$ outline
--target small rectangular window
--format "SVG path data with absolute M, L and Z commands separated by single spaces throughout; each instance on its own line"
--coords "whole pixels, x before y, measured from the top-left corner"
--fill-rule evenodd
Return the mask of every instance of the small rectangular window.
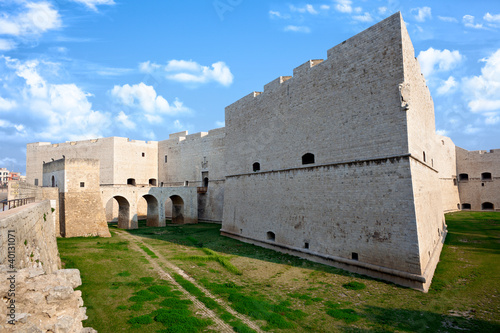
M 164 158 L 164 163 L 167 163 L 167 155 L 165 155 Z
M 35 179 L 34 181 L 34 185 L 37 186 L 38 186 L 38 179 Z
M 142 153 L 142 157 L 145 157 L 145 153 L 143 151 Z
M 358 260 L 358 253 L 352 252 L 352 260 Z
M 81 188 L 85 187 L 85 183 L 84 182 L 80 182 L 80 186 Z

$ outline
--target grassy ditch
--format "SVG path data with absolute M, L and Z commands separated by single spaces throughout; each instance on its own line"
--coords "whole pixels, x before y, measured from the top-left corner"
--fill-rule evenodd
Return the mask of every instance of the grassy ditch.
M 500 213 L 459 212 L 447 215 L 448 235 L 429 293 L 423 293 L 233 240 L 219 235 L 220 226 L 212 224 L 201 224 L 130 230 L 131 234 L 141 237 L 155 255 L 163 257 L 186 272 L 199 284 L 259 325 L 264 330 L 274 332 L 425 332 L 500 332 L 500 300 L 498 279 L 500 275 Z M 192 306 L 172 285 L 158 279 L 147 260 L 138 252 L 129 249 L 127 242 L 114 232 L 111 239 L 89 238 L 58 239 L 61 257 L 66 266 L 80 268 L 84 284 L 81 288 L 89 319 L 83 325 L 95 327 L 99 332 L 131 331 L 152 332 L 168 329 L 165 325 L 169 316 L 180 325 L 190 318 L 196 319 L 189 326 L 193 332 L 210 331 L 210 323 L 192 313 Z M 251 332 L 249 328 L 181 276 L 173 274 L 176 281 L 239 332 Z M 170 307 L 166 303 L 183 305 Z

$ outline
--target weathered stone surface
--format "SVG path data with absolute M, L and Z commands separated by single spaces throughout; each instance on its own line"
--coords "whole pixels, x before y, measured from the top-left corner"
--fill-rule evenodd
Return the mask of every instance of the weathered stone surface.
M 8 296 L 8 288 L 3 287 L 4 284 L 0 284 L 0 297 L 3 301 L 1 306 L 6 306 L 8 300 L 14 299 L 16 305 L 14 318 L 10 318 L 5 311 L 0 312 L 0 332 L 6 332 L 72 332 L 97 332 L 89 328 L 83 331 L 82 321 L 87 319 L 86 312 L 81 295 L 81 291 L 74 291 L 73 286 L 77 285 L 79 280 L 76 276 L 79 272 L 73 269 L 68 272 L 61 270 L 48 274 L 31 274 L 33 269 L 21 269 L 15 274 L 16 280 L 15 296 Z M 0 265 L 0 280 L 5 281 L 10 274 Z

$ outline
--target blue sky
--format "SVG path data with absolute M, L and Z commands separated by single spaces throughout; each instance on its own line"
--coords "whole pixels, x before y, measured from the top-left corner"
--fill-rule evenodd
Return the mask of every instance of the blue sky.
M 437 131 L 452 138 L 456 145 L 471 150 L 500 148 L 500 1 L 485 0 L 465 1 L 357 0 L 287 1 L 213 0 L 209 1 L 111 0 L 0 0 L 0 166 L 25 173 L 25 143 L 42 141 L 55 142 L 112 136 L 122 136 L 140 140 L 164 140 L 170 133 L 186 130 L 193 133 L 224 126 L 224 107 L 253 91 L 261 91 L 266 83 L 281 75 L 291 75 L 294 68 L 310 59 L 324 59 L 328 49 L 396 12 L 401 10 L 434 101 Z

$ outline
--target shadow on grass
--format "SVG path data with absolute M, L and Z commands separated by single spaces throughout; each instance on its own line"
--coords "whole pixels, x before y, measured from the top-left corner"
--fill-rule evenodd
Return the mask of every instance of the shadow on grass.
M 354 273 L 341 269 L 319 263 L 314 262 L 295 256 L 268 249 L 220 235 L 220 224 L 206 223 L 179 225 L 168 225 L 168 221 L 166 227 L 146 227 L 145 221 L 139 221 L 139 229 L 125 230 L 131 234 L 146 238 L 158 240 L 193 248 L 206 248 L 230 256 L 240 256 L 295 267 L 344 276 L 354 277 L 359 279 L 377 281 L 392 285 L 395 284 L 385 281 Z M 405 287 L 398 287 L 406 289 Z
M 420 311 L 401 309 L 384 308 L 373 306 L 365 306 L 363 311 L 367 321 L 376 323 L 382 327 L 375 332 L 439 332 L 462 332 L 466 331 L 471 332 L 500 332 L 500 325 L 472 318 L 467 318 L 460 316 L 444 315 L 427 311 Z M 347 332 L 351 331 L 351 328 L 345 327 L 343 331 Z

